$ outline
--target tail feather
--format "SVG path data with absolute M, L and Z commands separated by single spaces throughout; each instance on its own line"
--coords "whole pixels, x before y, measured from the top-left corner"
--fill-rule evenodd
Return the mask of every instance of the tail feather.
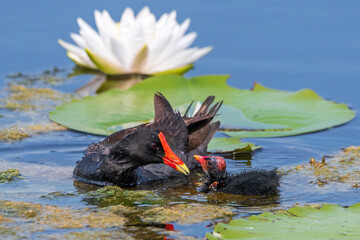
M 171 105 L 168 101 L 163 95 L 162 93 L 158 92 L 157 92 L 154 97 L 154 107 L 155 113 L 154 122 L 157 122 L 159 119 L 169 117 L 175 114 L 173 109 Z

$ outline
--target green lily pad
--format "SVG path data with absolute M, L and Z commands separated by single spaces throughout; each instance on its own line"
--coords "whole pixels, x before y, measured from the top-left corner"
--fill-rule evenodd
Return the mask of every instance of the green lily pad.
M 239 219 L 233 220 L 228 224 L 218 223 L 212 234 L 206 234 L 206 238 L 210 240 L 217 239 L 304 239 L 357 239 L 360 234 L 359 221 L 360 223 L 360 202 L 347 208 L 338 205 L 330 204 L 324 204 L 321 208 L 309 207 L 297 207 L 291 208 L 287 211 L 275 214 L 268 212 L 263 213 L 258 216 L 253 215 L 248 219 Z
M 218 153 L 241 152 L 250 152 L 260 148 L 259 146 L 255 146 L 254 144 L 250 143 L 241 142 L 240 140 L 233 138 L 219 137 L 217 137 L 212 139 L 208 146 L 208 150 L 209 152 Z
M 321 130 L 348 122 L 356 115 L 344 104 L 339 104 L 324 100 L 311 90 L 307 89 L 296 92 L 290 92 L 275 90 L 256 84 L 252 90 L 244 90 L 231 87 L 226 84 L 227 75 L 194 77 L 190 79 L 175 75 L 166 75 L 148 78 L 126 91 L 113 89 L 93 97 L 86 97 L 80 100 L 74 100 L 59 107 L 50 113 L 50 119 L 75 130 L 102 135 L 108 135 L 115 131 L 143 122 L 151 120 L 154 114 L 153 105 L 153 97 L 155 92 L 159 91 L 165 95 L 175 108 L 189 103 L 193 100 L 202 102 L 208 95 L 215 95 L 217 100 L 224 100 L 224 105 L 220 110 L 218 118 L 222 123 L 221 128 L 227 135 L 238 138 L 288 136 Z

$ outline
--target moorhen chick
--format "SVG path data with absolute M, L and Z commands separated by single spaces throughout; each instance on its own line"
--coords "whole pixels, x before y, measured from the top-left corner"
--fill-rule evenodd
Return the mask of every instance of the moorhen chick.
M 277 169 L 269 170 L 251 170 L 233 174 L 226 171 L 226 164 L 224 158 L 217 156 L 206 156 L 194 155 L 195 159 L 200 163 L 206 175 L 206 182 L 201 190 L 202 192 L 206 193 L 214 191 L 237 195 L 255 195 L 259 196 L 275 194 L 278 192 L 280 176 L 277 172 Z
M 220 122 L 210 123 L 215 116 L 221 106 L 222 102 L 216 103 L 211 107 L 214 97 L 210 96 L 206 99 L 197 112 L 191 117 L 188 114 L 191 104 L 183 117 L 179 112 L 175 112 L 168 101 L 161 93 L 157 93 L 154 97 L 155 118 L 152 122 L 121 130 L 112 134 L 108 137 L 98 143 L 94 143 L 89 146 L 85 152 L 85 156 L 78 162 L 73 174 L 75 178 L 84 182 L 90 183 L 103 186 L 106 185 L 133 186 L 139 184 L 146 184 L 156 180 L 162 180 L 184 176 L 188 174 L 190 170 L 200 166 L 198 162 L 194 159 L 193 155 L 198 154 L 206 154 L 208 144 L 219 127 Z

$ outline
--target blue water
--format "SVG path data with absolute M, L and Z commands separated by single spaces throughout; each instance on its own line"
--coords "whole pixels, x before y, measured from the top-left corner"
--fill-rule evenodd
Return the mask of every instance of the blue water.
M 195 64 L 195 69 L 186 75 L 193 76 L 208 74 L 231 74 L 229 85 L 240 88 L 250 88 L 255 81 L 272 88 L 293 91 L 309 87 L 325 99 L 346 104 L 359 113 L 360 99 L 358 91 L 360 87 L 360 1 L 225 1 L 221 2 L 212 0 L 192 1 L 170 1 L 166 0 L 148 1 L 42 1 L 0 1 L 0 97 L 4 94 L 3 90 L 9 80 L 5 79 L 6 75 L 19 72 L 30 73 L 38 73 L 53 67 L 72 69 L 73 63 L 65 56 L 65 50 L 56 43 L 59 38 L 70 41 L 69 32 L 79 32 L 75 19 L 79 16 L 94 26 L 93 9 L 107 9 L 115 19 L 119 19 L 121 13 L 126 6 L 130 6 L 137 11 L 147 4 L 158 17 L 163 13 L 176 9 L 181 22 L 189 16 L 192 20 L 189 31 L 196 31 L 198 36 L 194 46 L 213 46 L 214 50 Z M 34 171 L 28 174 L 30 179 L 28 185 L 19 182 L 14 185 L 1 185 L 1 199 L 15 199 L 47 202 L 38 197 L 53 191 L 75 191 L 71 174 L 76 161 L 81 158 L 82 152 L 90 142 L 99 140 L 100 137 L 69 131 L 39 135 L 15 144 L 0 144 L 0 169 L 8 167 L 34 167 Z M 320 132 L 298 136 L 282 138 L 252 139 L 247 140 L 264 147 L 253 155 L 251 160 L 228 160 L 228 168 L 234 170 L 250 166 L 267 168 L 292 166 L 307 163 L 311 156 L 318 159 L 324 155 L 331 154 L 344 147 L 360 144 L 360 121 L 357 117 L 348 124 Z M 306 193 L 299 191 L 304 185 L 285 179 L 282 184 L 278 207 L 288 207 L 294 203 L 329 202 L 347 205 L 358 202 L 358 191 L 341 191 L 329 193 L 317 193 L 315 188 Z M 90 79 L 85 76 L 73 79 L 53 88 L 67 92 L 72 92 Z M 203 226 L 178 227 L 186 234 L 194 236 L 203 236 L 205 231 L 211 231 Z M 80 199 L 73 198 L 56 204 L 80 207 L 85 204 Z M 46 167 L 60 179 L 47 178 Z M 231 202 L 240 209 L 247 207 Z M 255 208 L 248 212 L 257 212 Z

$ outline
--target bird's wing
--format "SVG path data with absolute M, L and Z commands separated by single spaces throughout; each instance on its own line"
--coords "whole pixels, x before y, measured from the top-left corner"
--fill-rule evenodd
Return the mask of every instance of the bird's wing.
M 213 105 L 214 96 L 208 96 L 202 104 L 198 111 L 194 115 L 193 117 L 188 117 L 184 116 L 184 120 L 186 124 L 188 130 L 189 138 L 188 151 L 197 148 L 201 146 L 202 149 L 206 149 L 208 144 L 213 136 L 220 125 L 220 122 L 214 124 L 210 124 L 212 120 L 216 115 L 222 105 L 223 101 L 218 102 Z

